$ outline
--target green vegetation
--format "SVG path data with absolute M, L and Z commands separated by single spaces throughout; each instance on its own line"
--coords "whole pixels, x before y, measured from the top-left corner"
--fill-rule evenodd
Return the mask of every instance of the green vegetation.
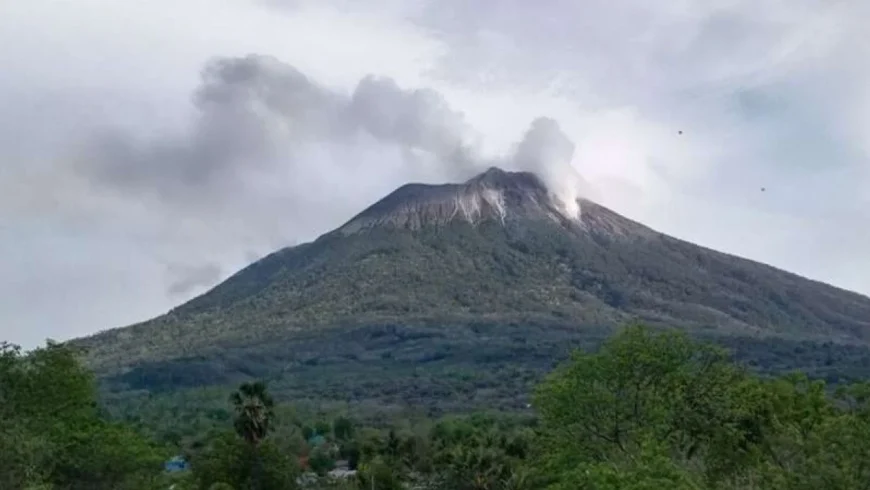
M 852 490 L 866 487 L 870 472 L 870 383 L 841 383 L 835 388 L 801 374 L 760 376 L 733 361 L 724 350 L 676 331 L 630 326 L 591 351 L 578 350 L 535 386 L 529 411 L 432 416 L 398 412 L 375 419 L 362 417 L 356 411 L 316 410 L 304 404 L 275 402 L 264 382 L 244 383 L 210 409 L 188 408 L 154 421 L 149 431 L 118 420 L 97 409 L 94 382 L 69 348 L 52 344 L 27 354 L 5 345 L 0 356 L 0 488 L 57 489 L 152 489 L 173 487 L 177 490 L 367 489 L 474 490 L 574 489 L 783 490 Z M 184 454 L 190 470 L 166 474 L 161 464 L 173 454 Z
M 533 177 L 490 170 L 474 187 L 409 185 L 368 209 L 356 223 L 307 244 L 281 250 L 249 266 L 209 292 L 152 321 L 24 354 L 5 343 L 0 351 L 0 489 L 164 489 L 173 484 L 176 490 L 367 489 L 472 490 L 575 489 L 782 490 L 866 488 L 870 477 L 870 386 L 870 299 L 768 267 L 664 236 L 592 203 L 584 202 L 582 223 L 556 219 L 545 204 L 547 192 Z M 474 225 L 452 216 L 452 192 L 479 192 L 482 183 L 499 186 L 504 205 Z M 167 473 L 162 464 L 180 454 L 191 469 Z M 613 336 L 617 325 L 640 320 L 650 328 L 631 327 Z M 83 347 L 84 368 L 75 355 Z
M 860 440 L 870 435 L 870 408 L 866 383 L 841 388 L 833 398 L 827 396 L 823 381 L 811 382 L 799 374 L 775 379 L 759 379 L 730 363 L 721 350 L 690 342 L 686 337 L 673 333 L 653 334 L 640 328 L 629 328 L 595 355 L 576 355 L 570 362 L 553 373 L 537 391 L 537 405 L 541 418 L 541 463 L 555 488 L 710 489 L 842 489 L 866 487 L 870 475 L 870 451 Z
M 359 416 L 373 420 L 413 408 L 428 416 L 480 410 L 517 411 L 527 406 L 531 389 L 575 348 L 594 350 L 622 324 L 637 320 L 653 327 L 675 327 L 733 350 L 736 359 L 763 375 L 777 375 L 797 369 L 816 379 L 839 383 L 870 377 L 870 299 L 760 264 L 666 237 L 593 203 L 584 202 L 582 224 L 553 220 L 540 205 L 547 192 L 529 175 L 493 171 L 483 176 L 504 191 L 506 219 L 485 219 L 473 225 L 444 212 L 444 195 L 463 186 L 406 186 L 362 213 L 354 222 L 377 223 L 368 229 L 351 226 L 326 234 L 314 242 L 281 250 L 247 267 L 207 293 L 154 320 L 71 342 L 83 349 L 114 414 L 120 418 L 157 419 L 177 415 L 192 404 L 213 415 L 184 428 L 177 438 L 226 421 L 225 392 L 242 383 L 266 379 L 276 400 L 293 400 L 296 405 L 351 409 Z M 145 421 L 141 428 L 154 430 L 159 424 Z M 394 225 L 403 222 L 420 224 L 407 229 Z
M 340 342 L 345 335 L 366 335 L 376 329 L 411 328 L 430 337 L 469 336 L 463 331 L 487 325 L 511 329 L 512 336 L 531 340 L 541 330 L 593 332 L 603 339 L 618 325 L 636 320 L 652 325 L 679 327 L 698 334 L 761 339 L 771 336 L 793 340 L 813 340 L 868 346 L 870 299 L 757 263 L 710 250 L 656 233 L 592 203 L 583 204 L 585 228 L 567 226 L 545 217 L 525 216 L 504 222 L 485 221 L 474 226 L 462 220 L 414 230 L 378 227 L 347 235 L 336 231 L 307 244 L 281 250 L 245 268 L 209 292 L 154 320 L 122 329 L 111 330 L 74 342 L 88 351 L 88 363 L 103 376 L 117 375 L 130 367 L 144 369 L 150 377 L 169 377 L 161 365 L 186 360 L 188 376 L 174 375 L 182 386 L 201 371 L 229 386 L 252 377 L 234 365 L 236 357 L 277 357 L 284 345 L 320 343 L 314 354 L 324 354 L 323 339 Z
M 24 356 L 17 347 L 0 343 L 0 489 L 26 489 L 115 490 L 164 489 L 168 486 L 161 472 L 162 463 L 170 454 L 167 447 L 151 442 L 127 426 L 102 418 L 98 406 L 95 387 L 91 374 L 82 367 L 69 349 L 51 343 Z
M 185 437 L 231 421 L 231 411 L 226 405 L 226 394 L 233 384 L 265 379 L 276 401 L 291 401 L 298 409 L 314 415 L 326 412 L 352 412 L 357 419 L 374 422 L 402 414 L 415 417 L 481 411 L 522 412 L 531 401 L 529 393 L 556 364 L 568 359 L 572 350 L 595 351 L 608 336 L 609 330 L 564 329 L 540 327 L 479 324 L 467 327 L 363 327 L 341 332 L 311 332 L 305 339 L 251 349 L 229 347 L 208 357 L 193 357 L 141 366 L 102 380 L 103 390 L 113 415 L 159 433 L 167 431 L 158 422 L 168 417 L 187 418 L 186 411 L 194 408 L 210 416 L 187 420 L 173 437 Z M 763 376 L 776 376 L 798 370 L 834 385 L 870 378 L 870 351 L 867 347 L 794 340 L 709 336 L 702 338 L 728 349 L 740 364 Z

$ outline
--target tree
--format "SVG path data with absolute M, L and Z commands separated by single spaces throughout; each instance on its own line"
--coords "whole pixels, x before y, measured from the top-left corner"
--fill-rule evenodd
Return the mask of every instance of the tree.
M 433 488 L 448 490 L 517 490 L 543 487 L 538 481 L 522 469 L 523 460 L 525 453 L 523 435 L 518 427 L 503 423 L 491 416 L 475 414 L 469 417 L 446 419 L 435 425 L 431 432 L 431 446 L 434 451 L 432 460 Z
M 274 401 L 267 391 L 265 383 L 259 381 L 252 383 L 243 383 L 236 392 L 231 395 L 230 399 L 235 411 L 234 427 L 236 432 L 250 447 L 254 454 L 253 473 L 251 480 L 251 486 L 255 489 L 260 489 L 260 476 L 262 472 L 262 463 L 259 453 L 259 447 L 268 434 L 274 406 Z
M 309 425 L 304 425 L 301 430 L 303 438 L 307 441 L 308 441 L 317 433 L 315 428 Z
M 399 476 L 393 467 L 379 457 L 360 465 L 357 475 L 357 479 L 358 487 L 362 489 L 381 490 L 400 490 L 404 487 Z
M 401 443 L 394 429 L 390 429 L 384 447 L 383 452 L 388 463 L 394 466 L 397 466 L 400 460 L 400 447 Z
M 828 396 L 824 382 L 810 380 L 804 375 L 792 375 L 767 382 L 763 399 L 773 415 L 764 428 L 765 435 L 756 477 L 765 489 L 782 490 L 811 490 L 821 488 L 836 490 L 867 488 L 870 481 L 870 447 L 865 443 L 870 437 L 870 424 L 865 385 L 861 384 L 842 387 L 834 400 Z
M 328 437 L 332 430 L 332 426 L 329 422 L 324 420 L 319 420 L 321 421 L 316 422 L 314 428 L 317 434 L 324 437 Z
M 76 352 L 65 345 L 49 342 L 45 346 L 25 354 L 15 346 L 0 343 L 0 488 L 34 488 L 45 485 L 72 490 L 83 489 L 147 489 L 161 486 L 161 464 L 167 455 L 165 450 L 126 425 L 103 419 L 98 409 L 96 386 L 91 373 L 81 365 Z
M 336 461 L 330 452 L 323 447 L 317 447 L 310 452 L 308 462 L 310 469 L 319 476 L 323 476 L 335 468 Z
M 234 427 L 238 435 L 253 447 L 257 447 L 268 434 L 270 421 L 273 415 L 274 401 L 267 391 L 265 383 L 259 381 L 252 383 L 243 383 L 236 392 L 231 395 L 230 399 L 235 411 Z
M 346 441 L 352 439 L 354 434 L 354 427 L 353 423 L 348 417 L 340 416 L 333 420 L 332 431 L 335 438 L 340 441 Z
M 224 484 L 236 489 L 250 488 L 255 485 L 262 490 L 290 490 L 296 488 L 296 477 L 300 472 L 294 457 L 285 450 L 279 447 L 270 439 L 263 440 L 257 448 L 255 452 L 251 445 L 231 431 L 227 431 L 211 438 L 200 451 L 193 455 L 191 463 L 193 474 L 199 488 L 208 489 L 215 484 Z M 254 470 L 258 469 L 259 473 L 255 475 Z
M 578 477 L 598 478 L 612 470 L 623 477 L 630 474 L 655 478 L 653 486 L 667 480 L 673 488 L 690 488 L 696 480 L 713 484 L 733 476 L 746 466 L 754 453 L 747 447 L 750 428 L 763 423 L 763 412 L 748 404 L 755 384 L 745 372 L 732 364 L 723 351 L 708 345 L 693 342 L 684 334 L 673 331 L 656 332 L 640 326 L 630 326 L 605 343 L 596 354 L 576 352 L 570 361 L 553 372 L 537 390 L 534 402 L 540 413 L 543 427 L 540 443 L 545 448 L 541 466 L 554 475 L 565 474 L 571 485 L 579 485 Z M 649 473 L 644 468 L 654 469 L 662 457 L 674 463 L 666 473 Z M 690 478 L 685 472 L 699 473 Z
M 576 353 L 570 361 L 552 373 L 538 389 L 535 404 L 542 415 L 536 467 L 553 476 L 550 489 L 588 488 L 597 490 L 674 488 L 680 490 L 796 490 L 869 488 L 870 473 L 870 386 L 862 384 L 844 387 L 834 399 L 823 381 L 798 374 L 769 379 L 753 376 L 734 365 L 717 349 L 690 340 L 683 334 L 630 327 L 611 339 L 596 354 Z

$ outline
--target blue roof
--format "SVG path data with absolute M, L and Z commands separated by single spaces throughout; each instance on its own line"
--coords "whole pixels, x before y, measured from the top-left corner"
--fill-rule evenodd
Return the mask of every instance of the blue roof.
M 188 469 L 188 464 L 185 459 L 181 456 L 174 456 L 164 463 L 165 470 L 170 472 L 181 471 Z

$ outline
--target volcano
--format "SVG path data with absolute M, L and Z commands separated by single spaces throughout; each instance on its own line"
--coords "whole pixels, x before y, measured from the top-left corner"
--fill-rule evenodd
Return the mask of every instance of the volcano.
M 261 366 L 292 371 L 314 358 L 317 365 L 404 359 L 409 364 L 460 357 L 467 360 L 509 338 L 511 343 L 502 354 L 521 363 L 524 357 L 542 359 L 552 355 L 535 347 L 535 339 L 565 339 L 597 332 L 603 335 L 615 326 L 635 320 L 725 338 L 775 338 L 866 346 L 870 337 L 870 298 L 748 260 L 711 250 L 662 234 L 588 200 L 565 200 L 551 192 L 535 174 L 491 169 L 465 182 L 439 185 L 405 184 L 338 228 L 309 243 L 282 249 L 244 268 L 208 292 L 153 320 L 73 341 L 87 350 L 89 362 L 100 372 L 124 377 L 126 383 L 148 388 L 169 371 L 176 381 L 195 371 L 198 379 L 228 379 L 229 373 L 258 374 Z M 435 347 L 425 339 L 440 339 Z

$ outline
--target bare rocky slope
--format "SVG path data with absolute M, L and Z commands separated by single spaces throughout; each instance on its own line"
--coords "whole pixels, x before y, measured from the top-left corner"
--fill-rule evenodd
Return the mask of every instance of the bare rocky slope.
M 579 215 L 552 195 L 534 174 L 505 172 L 494 168 L 464 183 L 439 185 L 406 184 L 315 242 L 280 250 L 248 266 L 207 293 L 154 320 L 73 341 L 87 350 L 91 365 L 123 386 L 149 389 L 157 385 L 198 385 L 250 376 L 281 376 L 317 365 L 342 369 L 343 364 L 393 361 L 449 363 L 459 358 L 473 366 L 478 353 L 502 344 L 500 355 L 521 365 L 526 358 L 544 361 L 585 338 L 604 336 L 614 326 L 633 320 L 683 328 L 698 334 L 733 339 L 777 338 L 864 346 L 870 339 L 870 298 L 751 261 L 701 247 L 661 234 L 592 202 L 579 200 Z

